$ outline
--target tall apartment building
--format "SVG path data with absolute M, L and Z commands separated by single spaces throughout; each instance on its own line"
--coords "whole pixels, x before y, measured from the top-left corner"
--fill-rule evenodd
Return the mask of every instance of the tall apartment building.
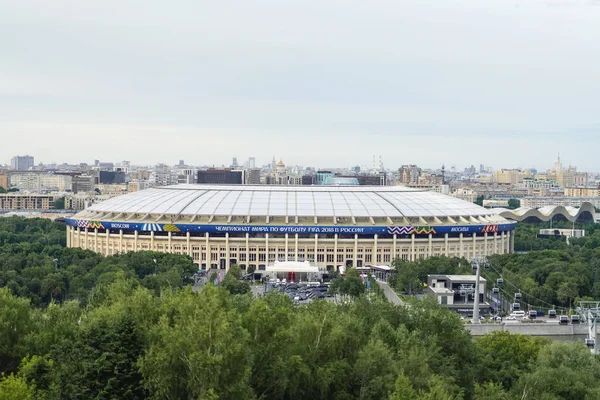
M 126 173 L 123 171 L 99 171 L 98 176 L 98 184 L 121 184 L 125 183 L 126 179 Z
M 135 181 L 130 181 L 128 184 L 128 192 L 135 192 L 140 191 L 146 189 L 150 186 L 148 181 L 138 180 L 133 180 Z
M 590 175 L 587 173 L 583 172 L 579 172 L 574 174 L 574 186 L 586 186 L 590 185 Z
M 198 171 L 198 184 L 243 184 L 243 171 L 234 170 L 228 169 L 207 169 L 209 170 Z
M 469 202 L 473 203 L 476 201 L 478 194 L 477 192 L 470 188 L 456 188 L 455 190 L 448 194 L 452 195 L 450 196 L 456 197 Z
M 54 203 L 55 197 L 51 195 L 40 195 L 38 194 L 32 195 L 17 193 L 10 193 L 6 194 L 0 194 L 0 210 L 48 210 L 54 208 Z
M 72 191 L 75 193 L 86 192 L 90 192 L 94 190 L 94 177 L 89 175 L 78 175 L 72 177 Z
M 258 168 L 251 168 L 247 170 L 246 181 L 245 183 L 248 184 L 257 185 L 261 183 L 261 170 Z
M 197 170 L 195 169 L 189 168 L 185 168 L 183 169 L 179 169 L 176 171 L 177 177 L 177 183 L 180 184 L 192 184 L 196 182 L 197 176 Z
M 63 192 L 72 190 L 72 177 L 68 175 L 59 175 L 43 173 L 29 172 L 25 173 L 14 173 L 9 176 L 9 183 L 11 187 L 15 187 L 22 191 L 26 191 L 38 193 L 45 192 L 50 192 L 54 191 Z
M 6 173 L 6 171 L 0 170 L 0 188 L 5 189 L 3 190 L 8 190 L 8 177 Z
M 101 195 L 107 196 L 111 196 L 113 197 L 125 194 L 128 190 L 128 184 L 101 184 L 95 185 L 95 189 L 98 189 Z
M 600 197 L 600 188 L 596 187 L 564 187 L 564 196 L 569 197 Z
M 168 186 L 177 183 L 177 174 L 174 175 L 169 172 L 161 172 L 153 171 L 150 175 L 148 179 L 150 186 Z
M 600 197 L 577 197 L 555 196 L 551 196 L 549 197 L 525 197 L 520 199 L 522 207 L 533 208 L 539 208 L 549 206 L 563 206 L 580 207 L 583 202 L 587 202 L 592 203 L 595 207 L 600 208 Z
M 421 174 L 422 170 L 415 165 L 402 165 L 398 171 L 398 184 L 402 185 L 417 184 L 419 183 L 419 178 Z
M 12 157 L 11 162 L 11 168 L 12 170 L 21 171 L 26 171 L 32 169 L 34 166 L 34 157 L 27 155 L 23 156 L 18 156 Z
M 502 169 L 494 172 L 494 182 L 500 184 L 507 184 L 516 185 L 522 182 L 526 176 L 524 172 L 520 170 L 516 169 Z

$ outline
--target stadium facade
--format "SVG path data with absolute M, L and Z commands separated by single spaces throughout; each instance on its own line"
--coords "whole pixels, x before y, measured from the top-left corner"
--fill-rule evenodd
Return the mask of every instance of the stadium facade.
M 88 249 L 106 255 L 135 251 L 150 250 L 189 255 L 202 269 L 217 268 L 227 269 L 233 264 L 260 270 L 277 261 L 307 261 L 323 270 L 343 265 L 353 266 L 389 264 L 396 256 L 407 261 L 440 255 L 470 258 L 513 252 L 515 223 L 494 212 L 456 198 L 429 191 L 387 186 L 317 186 L 177 185 L 149 189 L 121 196 L 96 204 L 67 220 L 67 246 Z

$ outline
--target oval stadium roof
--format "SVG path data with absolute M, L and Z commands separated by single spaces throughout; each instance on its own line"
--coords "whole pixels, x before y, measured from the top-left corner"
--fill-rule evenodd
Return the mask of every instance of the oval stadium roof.
M 386 218 L 390 219 L 405 218 L 415 219 L 422 218 L 439 218 L 438 223 L 502 223 L 507 221 L 495 212 L 457 198 L 429 191 L 395 186 L 308 186 L 190 185 L 176 185 L 164 187 L 157 187 L 116 197 L 94 205 L 80 213 L 88 218 L 97 217 L 117 218 L 149 216 L 184 218 L 203 216 L 222 217 L 275 217 L 298 218 L 303 217 L 326 218 Z

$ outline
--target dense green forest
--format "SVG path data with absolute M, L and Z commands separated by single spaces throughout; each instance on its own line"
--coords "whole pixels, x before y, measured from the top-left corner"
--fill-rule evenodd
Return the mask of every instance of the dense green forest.
M 231 277 L 217 287 L 209 285 L 193 293 L 190 277 L 196 269 L 188 257 L 144 252 L 105 258 L 84 250 L 63 248 L 64 226 L 49 221 L 11 217 L 0 220 L 0 399 L 250 399 L 490 399 L 600 399 L 600 362 L 580 343 L 559 343 L 499 332 L 474 341 L 457 315 L 428 300 L 406 307 L 397 307 L 376 297 L 366 297 L 358 290 L 353 274 L 333 286 L 352 295 L 353 300 L 339 303 L 322 300 L 296 306 L 286 295 L 275 293 L 253 298 L 246 286 Z M 466 260 L 440 259 L 415 264 L 416 273 L 395 278 L 413 288 L 425 270 L 464 272 Z M 582 242 L 562 250 L 543 251 L 493 260 L 499 268 L 515 268 L 515 279 L 522 275 L 511 262 L 524 262 L 561 253 L 595 251 Z M 587 260 L 580 256 L 583 269 L 589 268 Z

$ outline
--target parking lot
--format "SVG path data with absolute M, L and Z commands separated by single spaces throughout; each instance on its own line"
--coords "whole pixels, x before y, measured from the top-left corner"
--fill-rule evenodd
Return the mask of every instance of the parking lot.
M 280 281 L 270 281 L 260 285 L 254 285 L 251 290 L 256 297 L 262 295 L 266 292 L 274 291 L 286 294 L 291 300 L 298 304 L 307 303 L 315 299 L 326 299 L 333 300 L 335 295 L 328 293 L 329 283 L 313 282 L 300 283 Z

